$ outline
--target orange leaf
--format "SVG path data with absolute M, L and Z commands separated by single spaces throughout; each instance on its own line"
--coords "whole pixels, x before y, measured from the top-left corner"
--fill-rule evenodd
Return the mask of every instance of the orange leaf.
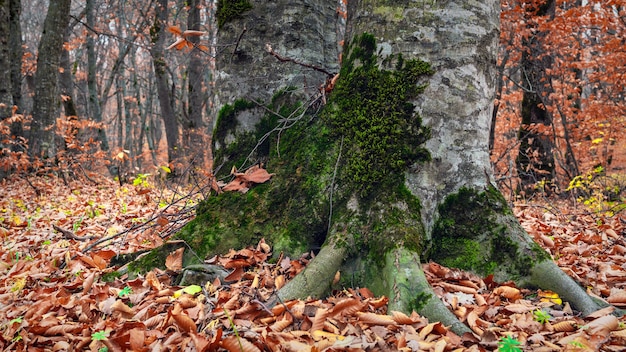
M 178 26 L 169 26 L 168 25 L 167 30 L 175 35 L 180 36 L 181 36 L 183 32 L 181 30 Z
M 185 39 L 181 37 L 182 38 L 179 38 L 172 44 L 166 48 L 166 50 L 170 50 L 174 48 L 175 48 L 178 50 L 180 50 L 185 47 L 186 40 Z
M 172 310 L 171 313 L 174 320 L 181 330 L 188 333 L 193 331 L 197 331 L 197 327 L 194 321 L 184 312 L 182 307 L 177 303 Z

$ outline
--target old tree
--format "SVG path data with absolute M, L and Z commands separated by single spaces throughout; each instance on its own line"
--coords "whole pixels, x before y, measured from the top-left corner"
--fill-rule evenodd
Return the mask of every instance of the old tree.
M 247 193 L 227 192 L 210 198 L 198 208 L 197 218 L 176 235 L 196 251 L 186 259 L 188 263 L 212 254 L 257 243 L 262 237 L 273 246 L 275 252 L 296 255 L 313 250 L 318 254 L 305 270 L 277 292 L 272 301 L 325 295 L 338 271 L 342 274 L 338 286 L 366 286 L 390 299 L 390 310 L 417 311 L 435 321 L 442 321 L 459 333 L 468 331 L 436 297 L 425 278 L 419 263 L 429 260 L 484 275 L 493 274 L 495 279 L 556 291 L 585 315 L 600 307 L 526 234 L 493 184 L 488 151 L 488 140 L 494 96 L 496 52 L 499 32 L 499 1 L 450 0 L 446 1 L 414 1 L 350 0 L 346 13 L 332 0 L 269 1 L 220 1 L 215 105 L 220 111 L 214 135 L 215 163 L 224 177 L 234 165 L 239 171 L 259 163 L 275 175 L 269 182 L 252 187 Z

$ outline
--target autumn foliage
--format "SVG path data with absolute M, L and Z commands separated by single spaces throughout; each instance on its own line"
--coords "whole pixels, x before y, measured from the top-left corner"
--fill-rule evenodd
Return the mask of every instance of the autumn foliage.
M 536 0 L 518 1 L 502 1 L 501 55 L 498 64 L 501 75 L 497 104 L 496 130 L 492 158 L 503 188 L 515 189 L 518 183 L 509 181 L 520 173 L 514 165 L 520 153 L 537 159 L 539 151 L 532 149 L 520 150 L 518 142 L 522 112 L 521 104 L 525 94 L 535 94 L 540 98 L 537 106 L 548 114 L 547 123 L 536 123 L 524 127 L 549 141 L 555 169 L 554 175 L 537 174 L 536 181 L 552 181 L 558 190 L 564 190 L 575 176 L 586 173 L 601 165 L 607 173 L 622 172 L 626 162 L 626 150 L 622 147 L 626 134 L 626 102 L 624 98 L 624 83 L 626 79 L 626 21 L 626 9 L 621 1 L 587 1 L 577 2 L 558 0 Z M 524 55 L 529 57 L 524 65 Z

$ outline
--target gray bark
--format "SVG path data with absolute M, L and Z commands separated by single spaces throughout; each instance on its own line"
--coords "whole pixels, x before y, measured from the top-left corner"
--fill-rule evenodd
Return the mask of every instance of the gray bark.
M 9 1 L 5 0 L 0 2 L 0 81 L 5 83 L 0 86 L 0 119 L 4 119 L 11 116 L 11 109 L 13 105 L 13 100 L 11 80 L 11 66 L 10 61 L 11 59 L 9 41 L 9 28 L 10 10 Z
M 190 56 L 188 68 L 188 107 L 187 122 L 184 133 L 186 138 L 185 145 L 186 149 L 192 153 L 189 157 L 189 161 L 199 165 L 205 165 L 204 160 L 209 149 L 202 146 L 208 131 L 203 117 L 204 105 L 207 99 L 207 95 L 206 86 L 203 80 L 206 63 L 209 59 L 206 53 L 195 47 L 188 56 Z M 202 30 L 200 19 L 200 11 L 203 1 L 199 0 L 191 0 L 189 4 L 188 22 L 187 27 L 190 30 Z M 200 42 L 199 37 L 194 36 L 188 39 L 197 46 Z
M 97 63 L 95 40 L 99 34 L 89 32 L 86 39 L 87 57 L 87 81 L 89 101 L 90 115 L 96 123 L 100 123 L 103 121 L 101 103 L 99 98 L 97 82 L 96 67 L 96 61 Z M 90 28 L 94 28 L 95 22 L 94 4 L 96 0 L 86 0 L 86 18 L 87 24 Z M 97 132 L 101 150 L 105 151 L 109 151 L 109 146 L 105 128 L 99 128 Z
M 353 28 L 348 27 L 352 32 L 369 31 L 375 33 L 379 41 L 379 47 L 384 54 L 403 53 L 407 58 L 415 57 L 430 62 L 435 73 L 429 80 L 427 89 L 419 96 L 416 106 L 425 124 L 431 126 L 432 136 L 425 144 L 430 153 L 433 161 L 412 167 L 407 174 L 406 182 L 408 187 L 420 200 L 423 208 L 422 215 L 427 235 L 431 233 L 433 224 L 437 217 L 437 206 L 448 196 L 463 187 L 483 189 L 491 182 L 491 168 L 489 156 L 488 143 L 495 88 L 496 74 L 495 66 L 499 32 L 499 2 L 459 1 L 422 1 L 409 8 L 389 6 L 381 3 L 362 2 L 351 11 Z
M 161 114 L 165 127 L 165 131 L 168 148 L 168 160 L 170 163 L 178 159 L 181 151 L 178 122 L 173 107 L 173 98 L 169 88 L 167 65 L 164 56 L 164 49 L 165 37 L 168 15 L 168 5 L 167 0 L 159 0 L 156 5 L 157 16 L 154 24 L 152 28 L 153 35 L 152 42 L 153 46 L 151 52 L 156 80 L 157 89 Z
M 290 62 L 282 62 L 267 52 L 266 43 L 279 55 L 335 73 L 339 71 L 339 52 L 337 46 L 338 39 L 336 35 L 338 21 L 335 1 L 308 0 L 295 2 L 283 1 L 271 2 L 256 0 L 251 2 L 253 7 L 239 20 L 225 23 L 218 33 L 218 46 L 216 82 L 215 105 L 218 109 L 241 98 L 250 99 L 266 104 L 279 89 L 287 87 L 295 87 L 302 97 L 309 97 L 317 93 L 328 77 L 325 73 Z M 251 131 L 256 123 L 265 112 L 259 109 L 238 117 L 240 128 L 237 132 Z M 216 145 L 216 150 L 222 146 Z
M 71 0 L 58 0 L 50 3 L 47 14 L 41 39 L 38 50 L 37 69 L 35 76 L 35 91 L 32 122 L 29 139 L 29 155 L 47 158 L 51 158 L 56 155 L 55 132 L 54 126 L 58 115 L 60 103 L 58 77 L 64 32 L 69 22 Z

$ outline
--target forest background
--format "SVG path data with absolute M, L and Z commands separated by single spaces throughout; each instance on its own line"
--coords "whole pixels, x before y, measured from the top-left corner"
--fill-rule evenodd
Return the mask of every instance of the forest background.
M 216 55 L 236 53 L 237 43 L 217 47 L 215 39 L 222 21 L 228 21 L 230 14 L 221 12 L 224 0 L 210 1 L 58 1 L 4 1 L 0 24 L 5 50 L 0 53 L 2 68 L 0 104 L 2 156 L 0 162 L 7 189 L 4 199 L 17 211 L 2 218 L 6 228 L 29 232 L 31 217 L 17 215 L 20 208 L 38 208 L 14 191 L 29 189 L 39 195 L 48 187 L 45 175 L 58 175 L 63 184 L 55 184 L 53 193 L 72 193 L 67 200 L 83 213 L 78 220 L 68 213 L 55 221 L 75 230 L 68 237 L 104 230 L 88 223 L 106 213 L 104 206 L 120 208 L 125 224 L 105 229 L 106 235 L 142 232 L 130 218 L 143 218 L 165 238 L 192 216 L 187 206 L 195 204 L 189 196 L 171 196 L 173 207 L 157 201 L 166 215 L 150 216 L 144 208 L 163 195 L 154 194 L 154 187 L 175 179 L 182 184 L 202 184 L 193 195 L 201 198 L 211 187 L 212 166 L 211 134 L 220 113 L 213 100 Z M 619 220 L 626 205 L 626 150 L 623 146 L 626 130 L 624 87 L 626 80 L 626 7 L 622 1 L 583 1 L 534 0 L 528 1 L 502 1 L 500 58 L 496 64 L 500 73 L 490 141 L 491 155 L 498 185 L 511 202 L 551 197 L 550 202 L 574 208 L 586 217 L 574 221 L 579 226 L 596 226 L 616 241 L 624 221 Z M 104 184 L 101 177 L 116 180 L 122 193 L 131 189 L 141 198 L 108 204 L 96 194 L 86 198 L 76 190 L 74 180 Z M 561 241 L 548 233 L 556 227 L 552 216 L 546 215 L 528 226 L 538 242 L 554 251 Z M 139 250 L 159 244 L 146 230 L 124 245 L 123 251 Z M 21 335 L 21 314 L 13 312 L 3 334 L 6 341 Z M 9 274 L 3 281 L 8 295 L 22 290 L 27 283 Z M 108 251 L 81 257 L 84 265 L 99 268 Z M 105 323 L 93 326 L 87 342 L 107 340 L 97 333 L 111 330 Z M 169 313 L 182 330 L 195 330 L 180 312 Z M 81 276 L 80 287 L 87 293 L 96 275 Z M 19 256 L 29 252 L 16 245 L 2 256 Z M 598 292 L 610 297 L 611 288 L 595 283 Z M 120 306 L 99 308 L 128 315 Z M 48 239 L 24 237 L 46 247 Z M 69 14 L 66 22 L 53 21 L 62 13 Z M 65 327 L 67 335 L 79 331 L 75 326 Z M 573 270 L 583 277 L 584 264 Z M 129 283 L 118 290 L 139 289 Z M 245 10 L 248 1 L 234 1 Z M 337 4 L 338 16 L 342 16 L 342 1 Z M 59 332 L 43 334 L 52 340 Z M 589 256 L 588 248 L 576 250 Z M 520 217 L 530 216 L 517 208 Z
M 66 23 L 54 23 L 44 32 L 48 1 L 7 1 L 4 26 L 8 50 L 1 57 L 7 68 L 1 98 L 4 136 L 2 166 L 6 172 L 24 172 L 40 166 L 68 168 L 72 158 L 81 162 L 84 167 L 127 180 L 140 174 L 179 173 L 190 164 L 208 174 L 212 168 L 210 138 L 219 114 L 213 103 L 215 55 L 237 50 L 237 42 L 217 47 L 215 39 L 221 21 L 227 20 L 228 13 L 220 14 L 220 2 L 202 1 L 171 3 L 164 1 L 134 2 L 113 2 L 90 0 L 84 3 L 54 2 L 53 8 L 66 5 L 70 15 Z M 500 54 L 497 66 L 500 72 L 490 142 L 492 160 L 499 187 L 509 197 L 524 197 L 538 190 L 549 195 L 576 189 L 595 205 L 618 200 L 625 181 L 617 176 L 626 163 L 626 150 L 619 147 L 625 133 L 624 82 L 625 75 L 624 8 L 620 1 L 502 1 Z M 55 31 L 62 40 L 59 63 L 37 54 L 42 50 L 50 50 L 46 38 L 54 38 Z M 589 194 L 590 182 L 603 189 L 597 194 Z M 45 66 L 56 65 L 55 70 L 45 70 Z

